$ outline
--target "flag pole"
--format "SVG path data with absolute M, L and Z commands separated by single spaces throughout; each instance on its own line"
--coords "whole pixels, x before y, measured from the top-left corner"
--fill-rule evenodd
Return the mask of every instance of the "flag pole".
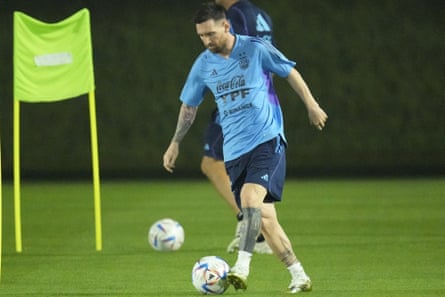
M 1 277 L 2 259 L 2 250 L 3 252 L 2 245 L 2 232 L 3 228 L 2 221 L 2 202 L 3 204 L 2 197 L 2 174 L 1 155 L 1 138 L 0 141 L 0 280 L 1 282 Z
M 95 99 L 95 95 L 94 91 L 90 91 L 89 94 L 90 123 L 91 135 L 91 141 L 92 163 L 93 176 L 94 198 L 95 220 L 96 242 L 96 250 L 101 252 L 102 248 L 102 237 L 101 214 L 100 184 L 99 175 L 98 145 L 97 135 L 97 131 Z
M 20 191 L 20 141 L 19 137 L 20 125 L 20 102 L 16 99 L 14 102 L 14 136 L 13 134 L 14 142 L 14 209 L 16 246 L 16 251 L 20 253 L 22 250 L 22 243 L 21 220 L 21 214 Z

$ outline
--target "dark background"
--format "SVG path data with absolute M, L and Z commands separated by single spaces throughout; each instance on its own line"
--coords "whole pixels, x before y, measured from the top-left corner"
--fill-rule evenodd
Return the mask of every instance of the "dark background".
M 444 0 L 378 0 L 374 1 L 310 0 L 255 0 L 273 17 L 276 43 L 284 54 L 297 62 L 297 66 L 317 99 L 330 116 L 327 126 L 321 133 L 309 126 L 305 107 L 283 79 L 277 78 L 275 82 L 285 116 L 288 143 L 288 176 L 441 175 L 445 174 L 445 86 L 445 49 Z M 191 19 L 201 0 L 93 1 L 66 0 L 0 1 L 0 106 L 3 174 L 6 179 L 12 179 L 12 99 L 12 35 L 12 14 L 16 9 L 45 22 L 57 22 L 85 7 L 90 9 L 93 41 L 100 166 L 102 178 L 168 177 L 161 165 L 162 155 L 174 132 L 179 104 L 178 97 L 193 60 L 203 48 Z M 37 104 L 21 103 L 21 160 L 22 176 L 29 178 L 85 178 L 91 176 L 90 134 L 87 95 L 53 104 Z M 200 176 L 199 165 L 202 148 L 202 133 L 214 104 L 210 96 L 201 107 L 195 124 L 184 141 L 177 165 L 177 176 L 191 177 Z

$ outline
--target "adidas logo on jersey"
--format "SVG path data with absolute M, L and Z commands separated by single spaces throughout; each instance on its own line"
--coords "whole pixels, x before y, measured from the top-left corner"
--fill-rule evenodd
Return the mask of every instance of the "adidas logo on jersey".
M 268 182 L 269 176 L 270 175 L 266 174 L 262 176 L 261 175 L 261 179 L 267 182 Z

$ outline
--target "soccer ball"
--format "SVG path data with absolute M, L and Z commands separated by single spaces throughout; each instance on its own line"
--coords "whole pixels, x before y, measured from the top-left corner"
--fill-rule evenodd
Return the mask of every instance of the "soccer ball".
M 182 245 L 184 241 L 184 229 L 180 223 L 172 219 L 168 218 L 164 218 L 155 222 L 150 228 L 148 235 L 148 240 L 150 244 L 155 250 L 160 251 L 174 251 L 179 249 Z
M 205 256 L 196 262 L 193 268 L 192 273 L 192 282 L 194 287 L 200 292 L 204 294 L 215 295 L 223 294 L 229 286 L 227 279 L 227 275 L 229 271 L 229 266 L 226 261 L 221 258 L 217 256 Z

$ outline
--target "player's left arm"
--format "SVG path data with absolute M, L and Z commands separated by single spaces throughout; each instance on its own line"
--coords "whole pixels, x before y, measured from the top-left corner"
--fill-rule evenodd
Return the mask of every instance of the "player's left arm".
M 172 173 L 175 167 L 175 163 L 177 158 L 179 154 L 179 145 L 189 130 L 195 120 L 198 108 L 197 106 L 189 106 L 183 103 L 180 108 L 176 129 L 176 130 L 172 139 L 169 146 L 163 156 L 163 166 L 168 172 Z
M 294 68 L 292 68 L 287 78 L 288 82 L 292 88 L 299 96 L 305 105 L 308 113 L 310 124 L 314 125 L 317 129 L 322 130 L 324 127 L 328 117 L 324 110 L 320 107 L 318 103 L 314 98 L 309 88 L 299 72 Z

